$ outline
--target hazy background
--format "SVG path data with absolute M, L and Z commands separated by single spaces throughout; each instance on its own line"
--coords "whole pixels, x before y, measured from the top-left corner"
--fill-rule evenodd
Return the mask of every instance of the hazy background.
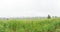
M 45 16 L 45 17 L 49 14 L 52 16 L 60 16 L 60 0 L 0 0 L 0 17 L 30 17 L 41 16 Z

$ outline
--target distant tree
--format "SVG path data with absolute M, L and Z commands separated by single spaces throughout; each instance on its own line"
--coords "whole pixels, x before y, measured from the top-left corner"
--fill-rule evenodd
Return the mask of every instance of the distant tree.
M 52 16 L 52 18 L 57 18 L 57 16 Z
M 57 18 L 57 16 L 54 17 Z
M 51 16 L 49 14 L 47 18 L 50 19 L 51 19 Z
M 55 18 L 53 15 L 52 18 Z

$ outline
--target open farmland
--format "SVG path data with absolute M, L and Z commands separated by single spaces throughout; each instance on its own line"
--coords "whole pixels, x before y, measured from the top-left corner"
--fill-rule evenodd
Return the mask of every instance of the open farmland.
M 42 20 L 38 19 L 32 19 L 28 20 L 30 19 L 26 20 L 28 19 L 24 20 L 26 19 L 14 20 L 0 20 L 0 32 L 60 32 L 60 18 L 57 18 L 53 19 L 40 19 Z

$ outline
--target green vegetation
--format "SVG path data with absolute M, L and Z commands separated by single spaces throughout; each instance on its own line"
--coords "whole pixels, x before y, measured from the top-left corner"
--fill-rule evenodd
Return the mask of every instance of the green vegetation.
M 0 32 L 60 32 L 59 30 L 60 28 L 60 19 L 56 18 L 57 19 L 43 19 L 39 20 L 41 19 L 37 19 L 33 20 L 35 19 L 31 20 L 33 19 L 27 20 L 0 20 Z
M 48 15 L 48 19 L 51 19 L 51 17 L 52 16 Z

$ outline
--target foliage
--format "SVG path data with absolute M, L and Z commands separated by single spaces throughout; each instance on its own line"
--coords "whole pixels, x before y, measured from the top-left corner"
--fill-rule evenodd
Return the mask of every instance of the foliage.
M 52 16 L 48 15 L 48 19 L 52 18 L 50 17 Z
M 38 20 L 40 19 L 36 19 L 34 20 L 0 20 L 0 32 L 55 32 L 58 26 L 59 28 L 60 26 L 60 19 L 46 19 Z

